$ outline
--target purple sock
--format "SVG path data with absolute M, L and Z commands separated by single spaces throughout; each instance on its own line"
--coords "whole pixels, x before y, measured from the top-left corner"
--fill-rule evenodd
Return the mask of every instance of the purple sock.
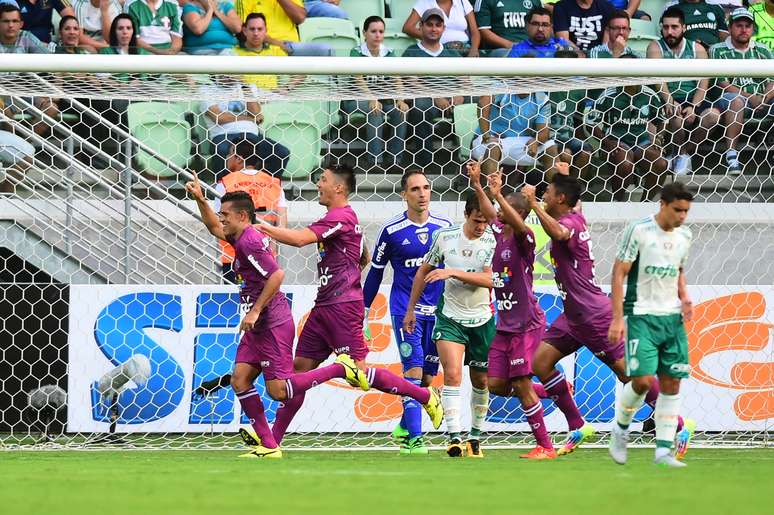
M 547 432 L 544 422 L 544 411 L 541 403 L 539 402 L 534 405 L 529 407 L 522 406 L 523 410 L 526 415 L 527 419 L 538 445 L 551 450 L 553 447 L 551 440 Z
M 560 371 L 555 369 L 553 374 L 543 383 L 546 391 L 552 400 L 565 416 L 568 426 L 571 431 L 580 428 L 584 425 L 584 421 L 580 413 L 568 388 L 565 375 Z
M 278 409 L 274 424 L 271 431 L 274 438 L 277 444 L 281 443 L 284 437 L 285 433 L 293 418 L 304 402 L 305 394 L 301 393 L 300 395 L 298 394 L 294 397 L 283 402 L 281 407 Z
M 655 410 L 656 401 L 660 392 L 660 386 L 658 378 L 651 383 L 651 387 L 646 395 L 645 399 L 645 403 Z M 681 431 L 684 425 L 684 420 L 682 416 L 678 415 L 677 432 Z
M 296 373 L 286 380 L 286 384 L 288 399 L 295 397 L 304 393 L 308 390 L 334 378 L 341 378 L 345 377 L 344 367 L 337 363 L 333 364 L 302 373 Z
M 546 399 L 550 398 L 545 388 L 542 383 L 538 383 L 532 382 L 532 386 L 538 398 L 542 399 Z
M 253 386 L 249 390 L 242 392 L 237 392 L 236 394 L 242 408 L 250 420 L 251 425 L 260 439 L 263 446 L 267 448 L 274 448 L 279 447 L 265 418 L 264 407 L 260 396 Z
M 366 372 L 370 385 L 380 391 L 392 394 L 411 397 L 424 405 L 429 402 L 430 396 L 429 389 L 413 384 L 405 379 L 394 374 L 385 369 L 377 368 L 368 368 Z

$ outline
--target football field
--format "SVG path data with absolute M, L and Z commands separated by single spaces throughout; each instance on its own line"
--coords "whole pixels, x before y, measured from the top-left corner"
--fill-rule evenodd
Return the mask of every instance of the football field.
M 771 514 L 772 506 L 771 488 L 774 483 L 774 449 L 731 450 L 721 449 L 692 449 L 686 458 L 689 466 L 679 470 L 658 468 L 651 464 L 652 449 L 632 449 L 627 466 L 614 465 L 604 449 L 583 449 L 567 457 L 549 462 L 526 462 L 517 458 L 521 450 L 488 450 L 484 460 L 451 460 L 438 450 L 425 457 L 403 457 L 391 452 L 315 452 L 287 451 L 282 460 L 239 460 L 233 451 L 33 452 L 0 452 L 0 513 L 11 515 L 62 514 L 186 514 L 367 514 L 509 514 L 513 513 L 621 515 L 638 514 Z

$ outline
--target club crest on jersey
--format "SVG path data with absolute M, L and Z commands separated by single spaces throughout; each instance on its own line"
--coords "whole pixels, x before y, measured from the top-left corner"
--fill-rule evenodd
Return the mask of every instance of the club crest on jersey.
M 318 253 L 319 259 L 323 259 L 324 258 L 326 254 L 325 247 L 323 243 L 324 242 L 319 242 L 318 245 Z
M 422 232 L 424 233 L 419 233 L 418 232 L 417 237 L 419 241 L 422 245 L 426 245 L 429 240 L 429 234 L 426 232 Z
M 670 250 L 674 247 L 673 246 L 672 242 L 664 242 L 663 247 L 666 250 Z
M 465 257 L 471 257 L 473 253 L 472 249 L 467 248 L 462 250 L 462 256 Z
M 501 259 L 502 259 L 506 261 L 510 260 L 512 256 L 512 253 L 510 249 L 506 249 L 501 252 Z

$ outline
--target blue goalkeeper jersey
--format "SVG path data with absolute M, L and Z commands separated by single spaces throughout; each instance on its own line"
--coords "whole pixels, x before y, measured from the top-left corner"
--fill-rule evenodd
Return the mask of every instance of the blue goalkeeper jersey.
M 414 278 L 418 269 L 424 262 L 424 257 L 431 247 L 432 235 L 436 230 L 452 226 L 452 221 L 431 213 L 426 223 L 422 225 L 411 222 L 405 211 L 387 222 L 379 234 L 372 257 L 372 267 L 382 269 L 389 263 L 393 267 L 394 275 L 390 296 L 390 310 L 392 317 L 405 315 Z M 439 281 L 426 286 L 424 291 L 416 305 L 415 312 L 418 318 L 432 318 L 443 287 L 443 282 Z

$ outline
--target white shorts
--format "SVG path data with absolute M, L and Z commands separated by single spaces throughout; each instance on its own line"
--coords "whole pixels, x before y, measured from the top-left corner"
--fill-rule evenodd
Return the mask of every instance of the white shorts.
M 555 145 L 554 141 L 550 140 L 538 146 L 537 155 L 533 157 L 529 155 L 526 150 L 527 145 L 534 139 L 527 137 L 510 137 L 483 143 L 483 137 L 480 135 L 475 138 L 471 144 L 471 157 L 476 160 L 481 160 L 485 153 L 486 149 L 495 144 L 500 143 L 502 150 L 502 158 L 501 163 L 506 165 L 531 167 L 536 165 L 538 160 L 545 152 L 547 148 Z

